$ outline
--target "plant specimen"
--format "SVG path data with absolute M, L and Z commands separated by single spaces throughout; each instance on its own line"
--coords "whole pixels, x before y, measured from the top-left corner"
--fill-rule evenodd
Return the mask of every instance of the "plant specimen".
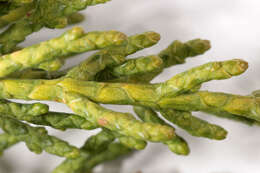
M 52 173 L 78 173 L 89 172 L 96 166 L 108 160 L 112 160 L 136 150 L 141 150 L 145 148 L 148 142 L 164 143 L 173 153 L 180 155 L 188 155 L 190 150 L 186 141 L 176 133 L 172 123 L 185 130 L 192 136 L 203 137 L 216 140 L 224 140 L 228 132 L 224 128 L 193 116 L 191 112 L 200 111 L 251 125 L 257 125 L 260 120 L 260 109 L 258 92 L 245 96 L 200 90 L 202 84 L 209 81 L 226 79 L 240 75 L 246 71 L 248 67 L 247 62 L 237 59 L 219 62 L 211 62 L 188 70 L 178 74 L 161 83 L 150 83 L 153 79 L 167 68 L 184 63 L 186 58 L 193 57 L 203 54 L 210 49 L 210 42 L 206 40 L 196 39 L 183 43 L 179 41 L 175 41 L 156 55 L 148 55 L 127 60 L 128 56 L 158 43 L 160 36 L 157 32 L 147 32 L 129 36 L 117 31 L 95 31 L 85 33 L 81 27 L 75 27 L 65 32 L 58 37 L 24 48 L 19 48 L 17 45 L 33 32 L 38 32 L 42 27 L 55 28 L 63 28 L 70 24 L 82 21 L 83 17 L 77 12 L 89 6 L 107 2 L 107 0 L 77 0 L 73 1 L 63 0 L 0 0 L 0 27 L 7 27 L 0 35 L 0 114 L 0 126 L 4 132 L 0 135 L 0 153 L 19 142 L 24 142 L 31 151 L 38 154 L 43 151 L 66 158 Z M 99 133 L 89 138 L 80 149 L 56 137 L 49 135 L 45 127 L 47 126 L 61 130 L 73 128 L 86 130 L 101 129 Z M 48 105 L 41 103 L 26 104 L 17 103 L 10 99 L 53 101 L 63 103 L 73 110 L 74 114 L 50 111 Z M 94 50 L 98 51 L 92 55 L 78 65 L 65 70 L 60 70 L 66 60 L 78 54 Z M 105 108 L 101 104 L 131 105 L 138 118 L 129 113 L 118 112 Z

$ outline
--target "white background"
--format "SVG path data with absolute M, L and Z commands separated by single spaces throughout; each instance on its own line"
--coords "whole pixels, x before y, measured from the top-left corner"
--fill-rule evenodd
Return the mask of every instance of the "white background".
M 259 88 L 260 84 L 259 78 L 260 72 L 260 27 L 259 23 L 260 13 L 260 1 L 256 0 L 136 0 L 114 0 L 106 4 L 94 7 L 90 7 L 83 12 L 86 16 L 86 21 L 80 24 L 88 31 L 99 30 L 118 30 L 130 35 L 133 34 L 151 30 L 160 33 L 162 38 L 159 44 L 138 54 L 139 55 L 153 54 L 164 48 L 174 40 L 178 40 L 185 41 L 196 38 L 207 39 L 211 41 L 212 49 L 205 54 L 192 59 L 188 59 L 187 63 L 165 70 L 163 74 L 156 78 L 155 82 L 163 81 L 178 73 L 190 68 L 210 61 L 225 60 L 236 58 L 241 58 L 249 62 L 249 68 L 247 72 L 240 76 L 228 80 L 210 82 L 202 86 L 204 90 L 231 92 L 237 94 L 246 95 Z M 221 125 L 229 131 L 228 139 L 221 141 L 216 141 L 205 139 L 192 137 L 182 130 L 177 129 L 178 133 L 184 137 L 189 143 L 191 150 L 191 154 L 187 157 L 178 156 L 173 154 L 163 144 L 151 144 L 143 151 L 136 153 L 130 157 L 125 159 L 122 165 L 121 173 L 135 173 L 140 170 L 145 173 L 259 173 L 260 169 L 260 127 L 249 127 L 245 125 L 221 119 L 216 118 L 210 115 L 203 114 L 198 112 L 195 115 Z M 0 164 L 0 173 L 48 173 L 63 159 L 44 153 L 41 155 L 36 155 L 28 151 L 24 144 L 20 144 L 5 152 L 4 158 L 0 159 L 0 163 L 5 163 L 7 162 L 14 167 L 12 170 L 4 171 L 2 164 Z M 57 135 L 77 146 L 81 146 L 90 132 L 78 130 L 69 130 L 67 133 L 50 130 L 50 134 Z M 61 33 L 61 30 L 48 30 L 46 29 L 29 37 L 23 45 L 25 46 L 55 37 Z M 61 111 L 69 111 L 67 107 L 61 104 L 51 103 L 51 109 Z M 67 66 L 75 65 L 89 54 L 85 54 L 80 57 L 68 62 Z M 112 108 L 123 111 L 131 111 L 130 107 L 126 106 L 113 106 Z M 104 173 L 109 172 L 107 168 Z M 106 167 L 111 167 L 110 163 Z

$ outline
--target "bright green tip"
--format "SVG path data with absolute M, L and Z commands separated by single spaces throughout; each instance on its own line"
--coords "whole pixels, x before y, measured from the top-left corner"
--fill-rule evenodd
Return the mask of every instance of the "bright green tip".
M 226 137 L 228 133 L 225 129 L 223 129 L 218 131 L 217 130 L 215 137 L 216 140 L 222 140 L 226 139 Z
M 193 56 L 199 55 L 203 54 L 211 48 L 210 41 L 208 40 L 194 39 L 196 40 L 192 40 L 188 42 L 187 41 L 187 45 L 191 47 L 189 48 L 191 48 L 194 55 Z
M 183 144 L 185 143 L 181 144 L 176 144 L 168 145 L 169 149 L 174 153 L 178 155 L 182 155 L 185 156 L 189 155 L 190 151 L 188 144 L 187 143 Z

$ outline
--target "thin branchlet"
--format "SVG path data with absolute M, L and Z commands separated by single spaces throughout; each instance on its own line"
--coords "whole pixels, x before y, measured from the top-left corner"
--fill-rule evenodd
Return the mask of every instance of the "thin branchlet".
M 186 155 L 190 152 L 187 142 L 175 133 L 175 129 L 167 121 L 179 126 L 194 136 L 220 140 L 226 137 L 228 131 L 217 125 L 209 123 L 192 115 L 192 111 L 201 111 L 218 116 L 246 123 L 250 125 L 259 125 L 260 117 L 260 99 L 258 90 L 246 96 L 218 92 L 202 91 L 200 89 L 204 82 L 227 79 L 244 73 L 248 67 L 248 63 L 240 59 L 218 62 L 211 62 L 191 69 L 178 74 L 164 82 L 153 84 L 149 83 L 165 69 L 185 62 L 187 58 L 203 54 L 211 47 L 208 40 L 197 39 L 186 42 L 174 41 L 165 49 L 155 55 L 142 56 L 132 59 L 126 59 L 129 55 L 154 45 L 160 40 L 160 35 L 152 31 L 126 37 L 123 33 L 116 31 L 95 31 L 86 33 L 79 27 L 72 28 L 60 36 L 53 39 L 23 48 L 18 48 L 17 44 L 23 42 L 27 36 L 45 27 L 52 28 L 63 28 L 70 24 L 80 23 L 85 18 L 78 12 L 90 6 L 105 3 L 110 0 L 58 0 L 0 0 L 0 28 L 10 25 L 0 35 L 0 126 L 4 132 L 0 136 L 0 153 L 20 142 L 24 142 L 30 150 L 36 153 L 46 152 L 66 158 L 52 173 L 79 173 L 92 171 L 94 167 L 106 161 L 111 160 L 136 150 L 143 150 L 149 142 L 165 143 L 172 152 L 182 155 Z M 90 130 L 100 128 L 101 132 L 88 138 L 83 146 L 79 149 L 60 139 L 49 135 L 46 129 L 41 126 L 48 126 L 59 130 L 74 129 Z M 39 102 L 28 104 L 14 102 L 6 99 L 41 100 L 54 101 L 66 104 L 75 113 L 54 112 L 50 111 L 48 105 Z M 94 50 L 99 50 L 77 66 L 61 71 L 66 59 L 78 54 Z M 136 119 L 132 114 L 119 112 L 105 108 L 100 104 L 108 104 L 131 105 L 140 120 Z M 161 119 L 157 113 L 161 113 L 165 120 Z
M 48 135 L 47 131 L 43 128 L 41 127 L 32 127 L 27 124 L 23 123 L 11 118 L 9 118 L 2 116 L 0 119 L 0 127 L 8 134 L 12 135 L 16 137 L 18 141 L 22 141 L 26 143 L 27 147 L 32 151 L 38 154 L 40 154 L 43 150 L 51 154 L 52 154 L 63 157 L 72 158 L 76 158 L 78 157 L 80 153 L 78 149 L 64 141 L 53 136 Z

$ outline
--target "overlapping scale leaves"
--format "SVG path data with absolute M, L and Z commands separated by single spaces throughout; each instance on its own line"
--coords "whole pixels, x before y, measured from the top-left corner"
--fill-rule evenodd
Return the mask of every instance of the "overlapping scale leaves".
M 107 2 L 109 0 L 17 0 L 13 1 L 0 0 L 0 28 L 6 27 L 0 35 L 0 126 L 3 131 L 0 135 L 0 153 L 4 156 L 5 150 L 19 143 L 24 142 L 29 150 L 38 154 L 44 151 L 65 158 L 63 162 L 53 170 L 53 173 L 77 173 L 88 172 L 105 161 L 112 160 L 137 150 L 143 150 L 149 142 L 162 143 L 172 152 L 179 155 L 187 155 L 191 152 L 188 143 L 176 132 L 175 125 L 193 136 L 207 138 L 213 140 L 222 140 L 226 138 L 227 132 L 223 127 L 206 121 L 195 116 L 191 113 L 199 111 L 251 125 L 258 125 L 260 120 L 260 102 L 258 91 L 245 96 L 219 92 L 204 91 L 200 89 L 204 82 L 227 79 L 243 74 L 247 69 L 249 65 L 244 60 L 236 59 L 219 62 L 211 62 L 186 70 L 174 76 L 169 76 L 169 80 L 159 83 L 150 82 L 166 68 L 185 63 L 186 58 L 193 57 L 204 54 L 210 47 L 209 40 L 195 39 L 187 42 L 173 41 L 168 47 L 157 53 L 128 59 L 128 56 L 158 43 L 160 39 L 160 34 L 150 31 L 128 36 L 118 31 L 99 31 L 85 32 L 81 27 L 73 27 L 57 37 L 25 48 L 19 48 L 18 44 L 28 36 L 44 27 L 53 28 L 63 28 L 70 24 L 81 22 L 84 18 L 78 11 L 82 10 L 89 6 Z M 49 135 L 45 127 L 49 127 L 64 131 L 68 129 L 81 129 L 87 131 L 100 128 L 99 133 L 86 140 L 82 147 L 78 148 L 59 138 Z M 56 112 L 50 111 L 48 105 L 41 103 L 18 103 L 9 99 L 35 100 L 60 102 L 67 105 L 75 113 Z M 79 64 L 68 69 L 60 70 L 68 58 L 90 51 L 97 51 Z M 136 116 L 130 113 L 107 109 L 101 104 L 131 105 Z

